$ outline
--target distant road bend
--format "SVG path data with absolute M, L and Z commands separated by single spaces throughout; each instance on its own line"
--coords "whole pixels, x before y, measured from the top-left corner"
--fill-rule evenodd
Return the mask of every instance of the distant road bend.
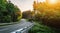
M 21 31 L 21 28 L 26 28 L 30 26 L 33 26 L 34 24 L 25 20 L 26 19 L 21 19 L 20 23 L 12 25 L 6 26 L 4 26 L 0 27 L 0 33 L 11 33 L 12 32 L 20 29 Z

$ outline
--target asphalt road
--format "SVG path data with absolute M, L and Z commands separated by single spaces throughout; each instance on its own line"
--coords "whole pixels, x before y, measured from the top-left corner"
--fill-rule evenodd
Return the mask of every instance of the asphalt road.
M 21 19 L 21 21 L 19 21 L 20 23 L 12 25 L 4 26 L 0 27 L 0 33 L 11 33 L 13 31 L 26 27 L 30 26 L 34 23 L 29 22 L 24 19 Z

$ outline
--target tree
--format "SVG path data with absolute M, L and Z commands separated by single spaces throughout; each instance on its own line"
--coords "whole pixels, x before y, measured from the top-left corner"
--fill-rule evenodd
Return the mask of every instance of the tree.
M 5 0 L 0 0 L 0 22 L 4 22 L 6 20 L 2 19 L 6 17 L 3 17 L 7 15 L 7 11 L 6 7 L 7 1 Z
M 0 0 L 0 22 L 3 23 L 4 21 L 4 23 L 8 22 L 6 23 L 12 22 L 16 22 L 18 19 L 19 16 L 21 20 L 21 12 L 19 8 L 13 4 L 12 5 L 11 1 L 7 2 L 7 0 Z M 18 12 L 19 12 L 19 13 L 18 14 Z
M 58 3 L 54 5 L 48 5 L 46 2 L 42 2 L 42 3 L 41 2 L 37 4 L 37 9 L 36 9 L 38 12 L 37 13 L 40 13 L 35 16 L 35 19 L 40 20 L 45 24 L 49 26 L 53 26 L 53 27 L 59 27 L 60 24 L 60 4 Z M 34 7 L 34 6 L 33 7 Z M 35 8 L 34 8 L 35 9 Z
M 13 21 L 13 22 L 17 21 L 17 19 L 20 15 L 21 17 L 21 13 L 20 9 L 9 1 L 6 8 L 8 9 L 6 10 L 8 10 L 11 17 L 11 21 Z M 19 12 L 19 13 L 18 14 L 18 12 Z
M 31 10 L 28 10 L 22 13 L 22 17 L 25 18 L 30 19 L 31 17 Z

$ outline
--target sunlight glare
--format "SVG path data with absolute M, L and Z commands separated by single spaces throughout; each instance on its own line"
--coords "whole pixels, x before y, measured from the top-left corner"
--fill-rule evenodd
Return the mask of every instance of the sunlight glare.
M 51 4 L 56 4 L 57 2 L 57 0 L 48 0 L 48 3 Z
M 47 0 L 38 0 L 38 2 L 45 2 Z

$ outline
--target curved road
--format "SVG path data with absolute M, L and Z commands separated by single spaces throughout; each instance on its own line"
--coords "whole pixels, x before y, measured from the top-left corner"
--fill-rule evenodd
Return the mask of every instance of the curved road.
M 24 19 L 21 19 L 21 21 L 19 21 L 20 23 L 12 25 L 11 25 L 0 27 L 0 33 L 11 33 L 13 31 L 26 27 L 33 25 L 33 23 L 29 22 Z

